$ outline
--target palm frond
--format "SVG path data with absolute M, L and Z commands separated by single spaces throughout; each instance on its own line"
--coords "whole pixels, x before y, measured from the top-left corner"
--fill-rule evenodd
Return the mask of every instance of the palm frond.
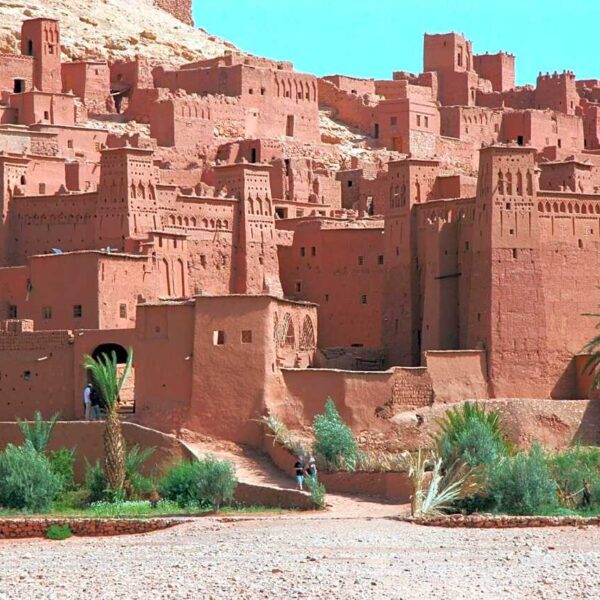
M 16 420 L 26 442 L 29 440 L 37 452 L 45 452 L 59 416 L 59 413 L 54 414 L 49 420 L 44 421 L 40 411 L 36 411 L 32 422 L 18 419 Z

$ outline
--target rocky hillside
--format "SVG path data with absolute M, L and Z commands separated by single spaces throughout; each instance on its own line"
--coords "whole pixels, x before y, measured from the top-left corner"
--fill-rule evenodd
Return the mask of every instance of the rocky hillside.
M 45 16 L 61 20 L 61 35 L 64 60 L 74 60 L 92 57 L 118 59 L 142 54 L 152 61 L 163 62 L 184 62 L 221 55 L 226 50 L 235 50 L 235 46 L 204 31 L 185 24 L 171 15 L 155 6 L 152 0 L 0 0 L 0 53 L 18 53 L 21 23 L 24 19 Z

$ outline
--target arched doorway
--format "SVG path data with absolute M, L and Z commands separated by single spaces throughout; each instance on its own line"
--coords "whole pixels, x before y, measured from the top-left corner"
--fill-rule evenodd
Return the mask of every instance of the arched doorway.
M 117 372 L 120 377 L 125 369 L 128 357 L 128 350 L 120 344 L 114 343 L 103 343 L 96 347 L 90 355 L 96 360 L 104 354 L 110 357 L 115 353 L 117 362 Z M 133 366 L 131 372 L 121 391 L 119 399 L 119 414 L 131 414 L 135 413 L 135 372 Z M 87 376 L 89 381 L 91 376 L 89 372 Z

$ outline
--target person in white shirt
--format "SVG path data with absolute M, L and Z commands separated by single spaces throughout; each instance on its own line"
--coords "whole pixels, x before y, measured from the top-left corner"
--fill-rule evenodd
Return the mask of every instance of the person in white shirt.
M 84 387 L 83 397 L 85 412 L 85 420 L 92 420 L 92 401 L 91 397 L 92 387 L 91 383 L 89 383 Z

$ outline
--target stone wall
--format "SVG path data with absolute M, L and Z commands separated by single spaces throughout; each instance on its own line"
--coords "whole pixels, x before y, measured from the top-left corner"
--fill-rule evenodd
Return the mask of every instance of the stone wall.
M 181 21 L 189 25 L 193 25 L 192 8 L 192 4 L 191 0 L 154 0 L 155 5 L 160 8 L 171 14 Z
M 401 520 L 420 525 L 455 528 L 459 527 L 466 528 L 515 528 L 538 527 L 558 527 L 573 526 L 578 527 L 594 525 L 600 525 L 600 516 L 590 518 L 575 516 L 519 516 L 486 514 L 482 515 L 475 514 L 473 515 L 446 515 L 438 517 L 421 517 L 399 518 Z
M 54 525 L 61 526 L 69 526 L 74 536 L 105 536 L 139 534 L 168 528 L 184 522 L 178 519 L 161 518 L 136 520 L 130 519 L 98 519 L 76 518 L 5 518 L 0 520 L 0 539 L 10 539 L 44 537 L 49 527 Z

